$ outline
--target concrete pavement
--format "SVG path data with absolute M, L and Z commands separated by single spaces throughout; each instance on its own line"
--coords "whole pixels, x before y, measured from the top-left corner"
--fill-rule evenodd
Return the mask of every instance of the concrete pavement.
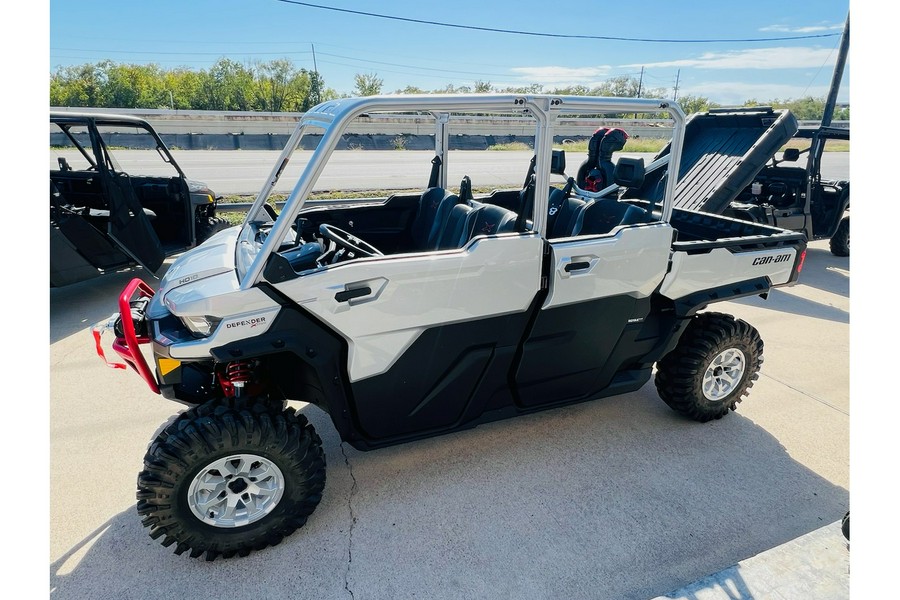
M 734 565 L 654 600 L 749 600 L 753 599 L 790 600 L 810 598 L 827 600 L 849 598 L 850 545 L 841 532 L 840 520 Z

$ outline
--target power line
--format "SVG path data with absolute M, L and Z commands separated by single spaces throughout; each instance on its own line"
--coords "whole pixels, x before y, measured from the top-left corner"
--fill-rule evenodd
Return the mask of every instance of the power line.
M 420 24 L 470 30 L 531 36 L 570 39 L 582 39 L 658 43 L 736 43 L 782 41 L 834 37 L 841 34 L 835 33 L 759 38 L 690 39 L 642 38 L 632 38 L 626 37 L 551 33 L 493 28 L 417 19 L 334 7 L 293 0 L 276 0 L 284 3 L 337 12 L 384 19 Z
M 379 65 L 383 65 L 420 70 L 480 76 L 495 77 L 507 77 L 511 75 L 507 74 L 489 73 L 436 68 L 396 63 L 365 59 L 358 59 L 352 57 L 323 52 L 319 55 L 351 60 L 364 63 L 369 63 Z
M 50 50 L 55 51 L 86 52 L 106 53 L 115 54 L 139 54 L 189 56 L 198 55 L 223 56 L 227 53 L 219 52 L 204 52 L 186 51 L 182 52 L 170 51 L 144 51 L 122 50 L 99 50 L 79 48 L 67 48 L 51 47 Z M 310 50 L 299 50 L 297 51 L 250 52 L 239 52 L 235 54 L 244 55 L 284 55 L 288 54 L 293 55 L 306 54 L 310 54 Z

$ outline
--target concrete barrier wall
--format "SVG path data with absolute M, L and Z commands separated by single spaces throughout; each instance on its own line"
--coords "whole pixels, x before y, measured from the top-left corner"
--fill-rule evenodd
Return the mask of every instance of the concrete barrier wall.
M 282 150 L 302 113 L 229 112 L 107 108 L 101 109 L 51 107 L 53 111 L 125 114 L 147 119 L 169 147 L 182 149 L 219 150 L 243 149 L 250 150 Z M 410 116 L 397 116 L 377 119 L 360 118 L 344 137 L 339 147 L 387 150 L 400 148 L 428 150 L 434 148 L 434 124 L 429 118 Z M 503 118 L 471 117 L 457 122 L 450 140 L 451 148 L 479 150 L 497 144 L 517 142 L 533 145 L 533 122 L 526 118 L 509 117 Z M 669 139 L 672 131 L 668 120 L 655 120 L 562 118 L 558 122 L 554 143 L 587 139 L 599 127 L 621 127 L 632 137 Z M 112 134 L 110 144 L 123 147 L 143 147 L 141 136 L 123 134 Z M 50 144 L 56 146 L 70 145 L 64 135 L 51 130 Z M 317 139 L 307 138 L 314 148 Z M 836 126 L 850 123 L 835 121 Z M 817 121 L 800 124 L 817 125 Z

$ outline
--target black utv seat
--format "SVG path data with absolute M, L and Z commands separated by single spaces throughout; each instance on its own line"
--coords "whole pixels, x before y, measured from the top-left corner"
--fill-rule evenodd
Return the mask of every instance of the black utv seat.
M 548 230 L 548 238 L 553 239 L 571 236 L 575 227 L 576 219 L 580 210 L 587 202 L 578 198 L 568 197 L 564 189 L 551 187 L 549 199 Z
M 458 248 L 467 243 L 469 230 L 467 226 L 470 222 L 470 216 L 475 209 L 470 204 L 455 204 L 450 210 L 444 223 L 441 224 L 441 228 L 432 250 L 440 250 Z
M 454 207 L 459 205 L 459 197 L 440 187 L 433 187 L 425 191 L 420 198 L 418 211 L 411 225 L 411 235 L 414 250 L 433 250 L 438 248 L 445 226 L 449 219 Z
M 570 236 L 585 235 L 595 235 L 608 233 L 617 226 L 642 223 L 646 221 L 646 211 L 634 205 L 611 198 L 603 198 L 586 205 L 577 213 Z
M 466 194 L 464 184 L 463 193 L 470 198 L 466 202 L 458 196 L 438 187 L 430 188 L 423 193 L 420 199 L 419 208 L 411 226 L 411 234 L 414 251 L 426 251 L 460 248 L 477 235 L 488 235 L 515 231 L 517 213 L 496 205 L 480 203 L 472 199 L 470 194 Z
M 475 207 L 467 217 L 466 232 L 463 244 L 479 235 L 490 235 L 515 231 L 517 213 L 499 206 L 488 204 L 473 203 Z

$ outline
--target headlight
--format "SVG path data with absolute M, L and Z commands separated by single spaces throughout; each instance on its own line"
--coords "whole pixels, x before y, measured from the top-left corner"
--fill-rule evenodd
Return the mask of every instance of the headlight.
M 190 330 L 195 337 L 207 337 L 213 333 L 222 319 L 208 316 L 184 316 L 181 320 L 185 327 Z

